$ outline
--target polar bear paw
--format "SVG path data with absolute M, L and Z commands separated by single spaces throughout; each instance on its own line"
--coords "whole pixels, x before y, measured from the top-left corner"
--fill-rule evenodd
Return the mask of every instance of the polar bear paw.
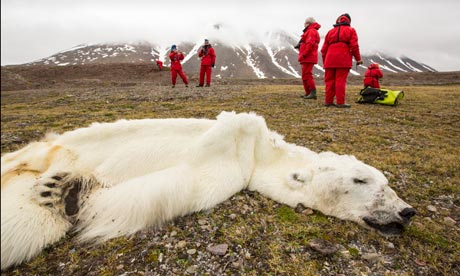
M 33 188 L 35 190 L 34 194 L 36 200 L 40 206 L 47 208 L 54 209 L 60 204 L 62 204 L 63 193 L 66 186 L 67 179 L 68 175 L 67 173 L 59 173 L 49 177 L 44 177 L 39 179 L 36 183 Z
M 69 173 L 59 173 L 48 177 L 44 177 L 38 180 L 34 186 L 34 193 L 36 202 L 42 207 L 46 208 L 53 212 L 61 213 L 69 217 L 75 215 L 79 209 L 79 195 L 81 188 L 79 181 L 71 178 Z

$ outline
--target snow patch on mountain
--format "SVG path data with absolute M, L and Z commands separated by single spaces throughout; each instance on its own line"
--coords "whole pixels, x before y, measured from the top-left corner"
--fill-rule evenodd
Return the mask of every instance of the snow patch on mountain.
M 258 68 L 255 61 L 252 56 L 253 52 L 252 48 L 250 45 L 246 45 L 245 48 L 247 52 L 246 55 L 246 64 L 250 66 L 251 67 L 253 71 L 259 79 L 265 79 L 266 77 L 263 71 Z
M 423 72 L 421 70 L 413 66 L 411 63 L 407 62 L 406 61 L 406 65 L 414 71 L 419 72 Z
M 265 48 L 266 49 L 273 64 L 283 72 L 289 75 L 293 76 L 297 78 L 300 78 L 300 76 L 294 69 L 293 71 L 289 70 L 288 70 L 282 66 L 276 61 L 275 54 L 271 47 L 267 44 L 264 44 Z

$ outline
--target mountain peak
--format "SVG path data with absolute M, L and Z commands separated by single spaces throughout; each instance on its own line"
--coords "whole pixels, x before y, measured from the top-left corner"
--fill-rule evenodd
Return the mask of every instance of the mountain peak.
M 222 24 L 213 24 L 213 32 L 208 34 L 217 55 L 216 68 L 212 71 L 215 78 L 300 78 L 301 74 L 300 66 L 297 60 L 298 51 L 294 47 L 298 40 L 295 36 L 283 31 L 273 31 L 265 33 L 263 39 L 242 42 L 225 37 Z M 29 64 L 55 65 L 59 66 L 89 64 L 124 63 L 153 63 L 159 59 L 164 61 L 166 67 L 170 64 L 167 55 L 169 51 L 169 45 L 163 46 L 148 42 L 142 41 L 133 43 L 82 44 L 49 57 L 38 60 Z M 369 54 L 363 54 L 363 65 L 353 67 L 349 72 L 354 75 L 363 75 L 369 63 L 379 63 L 384 73 L 425 72 L 435 72 L 436 70 L 429 66 L 404 56 L 396 57 L 377 52 Z M 186 72 L 199 72 L 199 60 L 196 52 L 203 41 L 199 42 L 183 42 L 178 44 L 179 49 L 185 53 L 186 57 L 183 62 L 183 67 Z M 324 74 L 321 59 L 314 69 L 313 74 L 318 77 Z

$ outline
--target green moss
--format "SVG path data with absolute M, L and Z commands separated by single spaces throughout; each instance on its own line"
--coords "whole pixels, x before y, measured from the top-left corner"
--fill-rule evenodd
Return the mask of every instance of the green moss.
M 176 262 L 178 265 L 184 268 L 188 266 L 189 262 L 187 259 L 177 259 Z
M 312 223 L 317 224 L 327 224 L 329 222 L 327 218 L 327 217 L 320 213 L 317 212 L 308 217 L 310 218 L 309 219 Z
M 277 213 L 277 217 L 280 221 L 293 223 L 298 221 L 298 216 L 292 208 L 288 206 L 282 205 L 284 206 L 279 207 L 276 212 Z
M 353 247 L 349 247 L 351 248 L 348 248 L 348 252 L 351 253 L 349 254 L 355 258 L 357 258 L 359 255 L 359 250 Z
M 148 262 L 153 263 L 157 263 L 161 252 L 159 249 L 155 249 L 148 252 L 145 258 L 145 261 Z
M 459 245 L 458 241 L 449 240 L 435 233 L 429 232 L 422 230 L 418 229 L 417 227 L 411 226 L 406 231 L 407 235 L 411 236 L 430 244 L 441 248 L 445 250 L 448 249 L 452 249 L 459 250 Z

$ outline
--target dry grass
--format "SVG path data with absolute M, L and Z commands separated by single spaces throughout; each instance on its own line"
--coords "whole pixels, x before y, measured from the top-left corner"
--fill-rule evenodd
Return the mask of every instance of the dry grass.
M 183 117 L 200 117 L 213 118 L 223 110 L 252 111 L 264 116 L 270 128 L 284 135 L 287 141 L 305 146 L 315 151 L 332 151 L 342 154 L 350 154 L 383 171 L 398 194 L 417 209 L 418 214 L 404 236 L 387 239 L 352 223 L 326 217 L 316 212 L 311 215 L 301 214 L 254 193 L 242 192 L 212 211 L 181 218 L 157 230 L 147 230 L 129 238 L 120 238 L 96 247 L 77 246 L 69 236 L 33 260 L 1 275 L 126 275 L 158 274 L 163 275 L 182 275 L 187 273 L 201 275 L 334 275 L 342 273 L 346 275 L 460 275 L 459 241 L 460 197 L 460 86 L 419 86 L 397 87 L 405 91 L 405 97 L 399 107 L 353 104 L 351 109 L 325 108 L 320 101 L 307 101 L 300 99 L 301 87 L 297 85 L 221 85 L 209 89 L 181 88 L 137 84 L 130 87 L 72 88 L 1 92 L 2 152 L 12 151 L 49 131 L 61 132 L 85 126 L 94 121 L 113 121 L 117 119 Z M 322 256 L 309 248 L 308 242 L 316 237 L 340 245 L 341 251 L 331 256 Z M 204 248 L 210 244 L 225 243 L 229 245 L 228 255 L 222 257 L 210 255 Z M 360 87 L 349 85 L 348 102 L 354 102 Z M 365 256 L 371 253 L 379 254 L 379 261 L 369 261 Z M 187 241 L 187 245 L 183 250 L 176 246 L 179 240 Z M 192 255 L 183 252 L 194 247 L 199 253 Z M 436 206 L 437 212 L 426 210 L 429 205 Z M 205 219 L 206 225 L 196 224 L 199 219 Z M 455 219 L 456 225 L 451 224 L 447 218 Z

